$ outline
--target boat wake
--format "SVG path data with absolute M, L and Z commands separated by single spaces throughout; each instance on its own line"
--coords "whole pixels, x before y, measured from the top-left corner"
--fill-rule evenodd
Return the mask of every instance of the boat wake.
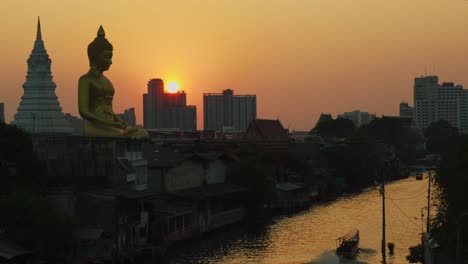
M 325 252 L 317 259 L 313 260 L 309 262 L 303 264 L 369 264 L 369 262 L 362 261 L 357 259 L 351 259 L 341 258 L 337 256 L 335 251 L 331 250 Z M 371 255 L 375 253 L 375 250 L 369 249 L 364 249 L 364 253 L 363 251 L 362 253 L 360 249 L 358 253 L 358 258 L 360 258 L 361 254 L 366 255 Z

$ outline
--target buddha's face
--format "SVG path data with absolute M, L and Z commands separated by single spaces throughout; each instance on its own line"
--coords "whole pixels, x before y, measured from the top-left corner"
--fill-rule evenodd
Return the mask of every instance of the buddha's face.
M 96 68 L 101 71 L 105 71 L 109 69 L 111 64 L 112 64 L 112 60 L 113 52 L 110 50 L 103 50 L 99 55 L 94 61 L 94 63 L 93 63 Z

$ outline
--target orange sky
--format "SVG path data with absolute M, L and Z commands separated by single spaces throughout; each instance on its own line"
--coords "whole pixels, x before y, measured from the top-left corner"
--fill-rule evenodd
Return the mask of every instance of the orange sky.
M 398 115 L 398 103 L 403 100 L 412 102 L 412 86 L 414 77 L 423 75 L 426 66 L 428 74 L 436 73 L 442 81 L 451 81 L 468 86 L 468 0 L 396 0 L 386 1 L 364 0 L 235 0 L 153 0 L 73 1 L 53 0 L 33 1 L 2 1 L 0 20 L 1 51 L 0 72 L 1 81 L 0 102 L 5 102 L 6 120 L 11 121 L 20 101 L 27 68 L 26 61 L 32 49 L 35 36 L 37 16 L 41 17 L 42 35 L 52 63 L 52 71 L 57 87 L 56 91 L 64 111 L 77 115 L 77 79 L 88 70 L 86 48 L 96 35 L 99 25 L 103 25 L 108 39 L 114 46 L 113 66 L 106 74 L 115 86 L 114 111 L 121 112 L 128 107 L 136 107 L 138 123 L 142 123 L 142 95 L 150 78 L 176 79 L 188 95 L 188 103 L 197 105 L 199 130 L 203 123 L 202 93 L 219 92 L 223 89 L 233 89 L 236 94 L 257 94 L 258 118 L 280 118 L 284 126 L 297 130 L 310 130 L 321 112 L 336 114 L 357 109 L 379 114 Z

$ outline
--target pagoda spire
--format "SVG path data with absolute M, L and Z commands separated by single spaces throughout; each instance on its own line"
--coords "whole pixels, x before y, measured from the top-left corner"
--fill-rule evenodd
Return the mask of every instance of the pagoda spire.
M 37 30 L 36 40 L 42 40 L 41 28 L 40 23 L 40 18 L 38 15 Z

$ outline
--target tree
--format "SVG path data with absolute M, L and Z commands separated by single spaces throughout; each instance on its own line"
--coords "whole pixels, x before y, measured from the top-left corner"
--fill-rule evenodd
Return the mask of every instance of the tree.
M 406 258 L 410 263 L 424 263 L 424 254 L 423 247 L 420 243 L 419 245 L 410 247 L 409 249 L 410 253 Z
M 310 131 L 310 134 L 315 133 L 320 136 L 325 137 L 333 137 L 342 138 L 347 137 L 353 134 L 356 128 L 352 120 L 341 118 L 333 120 L 327 120 L 318 123 L 314 129 Z
M 426 145 L 427 149 L 431 152 L 438 153 L 440 154 L 447 151 L 447 146 L 451 145 L 451 141 L 458 135 L 458 128 L 454 127 L 448 122 L 444 120 L 439 120 L 441 121 L 433 122 L 424 132 L 426 139 Z
M 436 217 L 431 224 L 434 235 L 441 244 L 446 246 L 447 249 L 455 248 L 455 242 L 453 238 L 456 237 L 457 225 L 460 215 L 468 211 L 468 203 L 466 203 L 466 186 L 468 186 L 468 160 L 468 136 L 459 136 L 454 138 L 448 146 L 446 146 L 446 151 L 442 154 L 442 158 L 439 170 L 434 177 L 437 188 L 437 199 L 440 206 L 447 209 L 439 211 Z M 464 243 L 465 250 L 468 247 L 468 243 Z M 451 255 L 455 254 L 453 251 Z
M 40 163 L 40 162 L 33 151 L 33 145 L 29 134 L 13 125 L 10 125 L 0 122 L 0 180 L 1 182 L 0 187 L 3 192 L 10 192 L 14 185 L 25 188 L 42 189 L 45 185 L 45 172 Z
M 61 255 L 68 255 L 73 246 L 74 242 L 74 227 L 72 219 L 64 215 L 45 195 L 46 172 L 33 150 L 33 145 L 30 135 L 17 127 L 0 122 L 0 212 L 2 212 L 0 219 L 0 229 L 5 229 L 7 236 L 34 250 L 40 255 L 47 259 L 52 260 Z

